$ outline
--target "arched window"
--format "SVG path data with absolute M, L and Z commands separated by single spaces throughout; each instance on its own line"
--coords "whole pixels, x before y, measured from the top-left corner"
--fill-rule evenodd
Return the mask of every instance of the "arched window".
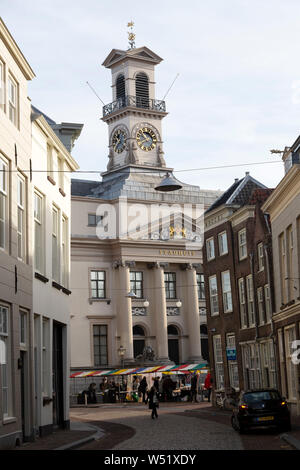
M 116 97 L 120 102 L 120 106 L 125 106 L 125 78 L 123 74 L 121 74 L 117 77 L 116 84 Z
M 141 72 L 136 75 L 136 106 L 138 107 L 145 108 L 149 108 L 149 82 L 148 78 L 146 74 L 142 72 Z
M 178 330 L 177 327 L 173 325 L 169 325 L 168 328 L 168 335 L 173 335 L 171 336 L 175 335 L 178 336 L 179 332 L 178 334 Z
M 139 325 L 135 325 L 134 327 L 133 325 L 133 338 L 134 356 L 135 358 L 139 355 L 143 354 L 143 351 L 145 347 L 145 331 L 143 327 Z

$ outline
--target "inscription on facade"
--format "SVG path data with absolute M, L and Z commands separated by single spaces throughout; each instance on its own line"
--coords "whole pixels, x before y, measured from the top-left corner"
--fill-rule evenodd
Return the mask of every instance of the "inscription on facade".
M 167 256 L 181 256 L 186 257 L 186 256 L 190 257 L 195 256 L 195 251 L 187 250 L 171 250 L 161 249 L 160 251 L 160 255 Z

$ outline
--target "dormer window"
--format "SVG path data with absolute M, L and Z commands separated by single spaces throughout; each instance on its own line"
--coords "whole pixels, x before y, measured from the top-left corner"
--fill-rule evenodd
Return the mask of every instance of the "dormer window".
M 145 108 L 149 108 L 149 82 L 148 78 L 146 74 L 142 72 L 141 72 L 136 75 L 136 106 L 138 107 Z

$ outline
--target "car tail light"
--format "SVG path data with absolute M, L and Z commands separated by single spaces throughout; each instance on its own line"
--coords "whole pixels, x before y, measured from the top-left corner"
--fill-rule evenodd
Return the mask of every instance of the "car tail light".
M 248 409 L 248 405 L 244 404 L 243 404 L 241 405 L 240 405 L 239 409 L 242 410 Z

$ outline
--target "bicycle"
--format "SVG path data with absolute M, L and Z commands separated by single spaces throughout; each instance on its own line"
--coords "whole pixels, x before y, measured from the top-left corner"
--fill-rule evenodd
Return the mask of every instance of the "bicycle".
M 217 392 L 215 396 L 216 401 L 216 405 L 221 409 L 224 409 L 225 407 L 225 402 L 227 398 L 225 392 Z

